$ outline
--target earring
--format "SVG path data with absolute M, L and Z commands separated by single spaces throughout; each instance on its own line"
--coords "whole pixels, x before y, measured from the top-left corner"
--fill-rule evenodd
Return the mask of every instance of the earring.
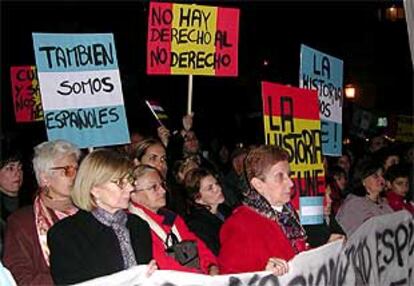
M 50 194 L 50 190 L 48 186 L 46 185 L 42 187 L 41 190 L 43 193 L 44 191 L 45 196 L 51 199 L 52 199 L 52 198 Z

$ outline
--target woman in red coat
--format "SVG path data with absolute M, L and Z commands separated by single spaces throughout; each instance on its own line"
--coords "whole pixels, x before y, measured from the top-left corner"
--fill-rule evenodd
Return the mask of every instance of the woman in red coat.
M 300 223 L 296 213 L 290 202 L 293 183 L 291 179 L 287 152 L 276 146 L 264 145 L 251 150 L 245 160 L 246 178 L 250 185 L 250 189 L 246 191 L 243 205 L 235 209 L 232 214 L 223 225 L 220 234 L 221 249 L 219 256 L 219 265 L 221 273 L 231 273 L 261 271 L 265 270 L 271 271 L 276 275 L 285 274 L 288 270 L 287 261 L 294 257 L 294 255 L 308 248 L 306 241 L 306 234 Z
M 166 187 L 161 173 L 156 169 L 147 165 L 140 165 L 134 170 L 135 182 L 135 190 L 131 194 L 131 202 L 129 207 L 129 211 L 145 220 L 150 225 L 152 236 L 153 257 L 156 260 L 160 270 L 173 270 L 209 274 L 218 274 L 218 270 L 216 257 L 212 253 L 207 247 L 202 240 L 189 230 L 184 221 L 180 216 L 173 212 L 164 208 L 166 204 Z M 177 244 L 185 242 L 189 244 L 185 245 L 191 248 L 187 261 L 181 260 L 170 252 Z

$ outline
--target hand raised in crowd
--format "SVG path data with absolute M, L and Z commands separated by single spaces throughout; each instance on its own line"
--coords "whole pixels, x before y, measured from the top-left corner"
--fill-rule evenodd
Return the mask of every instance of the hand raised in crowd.
M 285 274 L 289 271 L 289 267 L 287 261 L 283 259 L 272 257 L 268 259 L 268 261 L 265 268 L 265 271 L 271 271 L 273 275 L 278 276 L 284 275 Z
M 153 274 L 155 270 L 158 270 L 158 266 L 155 260 L 153 258 L 148 264 L 147 269 L 146 276 L 149 277 Z
M 184 131 L 187 132 L 192 129 L 193 123 L 193 119 L 194 113 L 190 113 L 192 114 L 188 114 L 182 117 L 184 118 L 182 119 Z
M 167 147 L 169 140 L 170 135 L 171 135 L 170 131 L 166 127 L 162 125 L 157 128 L 157 132 L 158 136 L 165 147 Z

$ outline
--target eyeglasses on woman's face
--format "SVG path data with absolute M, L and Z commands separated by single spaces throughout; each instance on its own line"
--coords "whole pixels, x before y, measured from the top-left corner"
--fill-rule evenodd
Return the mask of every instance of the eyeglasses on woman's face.
M 116 184 L 120 189 L 124 189 L 125 188 L 129 185 L 135 186 L 135 177 L 131 174 L 129 173 L 120 178 L 112 180 L 109 182 Z
M 64 166 L 59 166 L 50 168 L 50 170 L 63 170 L 63 173 L 65 177 L 70 177 L 70 178 L 75 176 L 77 172 L 78 168 L 78 166 L 71 165 L 68 165 Z
M 137 192 L 144 191 L 156 192 L 160 191 L 161 188 L 165 190 L 167 189 L 166 181 L 162 181 L 160 182 L 155 182 L 146 187 L 141 188 L 137 189 L 136 187 L 135 191 Z

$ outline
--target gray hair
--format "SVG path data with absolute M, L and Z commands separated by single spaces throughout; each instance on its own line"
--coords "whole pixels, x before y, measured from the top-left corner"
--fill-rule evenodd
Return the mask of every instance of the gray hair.
M 49 173 L 50 168 L 52 168 L 55 160 L 66 156 L 75 155 L 76 159 L 79 160 L 81 152 L 77 146 L 67 141 L 61 140 L 56 140 L 52 141 L 47 141 L 40 144 L 34 147 L 33 167 L 36 177 L 37 182 L 40 186 L 40 173 Z

